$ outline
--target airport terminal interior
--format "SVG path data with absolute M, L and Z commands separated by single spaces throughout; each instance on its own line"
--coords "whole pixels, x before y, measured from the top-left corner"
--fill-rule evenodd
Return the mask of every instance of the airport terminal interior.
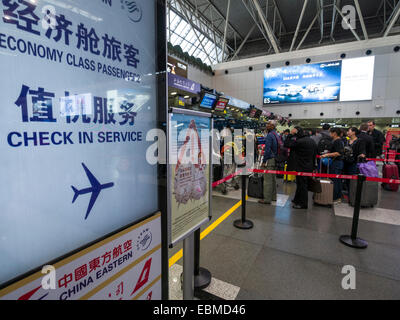
M 140 0 L 130 1 L 92 0 L 81 4 L 73 0 L 14 1 L 3 1 L 0 7 L 0 65 L 7 77 L 2 79 L 0 130 L 3 161 L 0 171 L 8 190 L 0 193 L 0 300 L 243 300 L 399 300 L 400 292 L 400 0 Z

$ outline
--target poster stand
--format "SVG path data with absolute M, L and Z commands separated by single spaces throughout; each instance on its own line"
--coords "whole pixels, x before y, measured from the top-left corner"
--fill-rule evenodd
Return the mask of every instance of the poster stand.
M 193 300 L 195 285 L 195 271 L 200 271 L 198 263 L 199 252 L 196 253 L 196 238 L 199 238 L 200 228 L 203 224 L 211 220 L 211 192 L 212 188 L 211 165 L 212 132 L 213 126 L 212 117 L 210 113 L 175 108 L 171 108 L 168 123 L 168 145 L 169 155 L 168 176 L 168 235 L 170 248 L 183 240 L 183 300 Z M 207 134 L 200 130 L 208 130 Z M 202 279 L 197 276 L 197 280 Z

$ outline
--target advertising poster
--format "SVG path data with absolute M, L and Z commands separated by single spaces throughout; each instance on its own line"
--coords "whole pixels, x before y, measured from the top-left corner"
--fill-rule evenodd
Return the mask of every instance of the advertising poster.
M 0 291 L 0 300 L 138 300 L 161 300 L 161 224 L 160 213 L 152 217 L 138 224 L 133 226 L 54 264 L 54 280 L 51 273 L 45 274 L 40 271 Z M 48 284 L 50 288 L 44 287 L 43 283 Z M 55 287 L 51 288 L 53 282 Z
M 338 101 L 340 93 L 341 71 L 341 61 L 332 61 L 332 62 L 303 65 L 268 69 L 264 70 L 263 103 L 266 104 L 306 103 L 317 102 Z
M 146 162 L 146 151 L 151 144 L 145 140 L 149 130 L 157 127 L 156 44 L 155 1 L 146 0 L 124 1 L 92 0 L 88 1 L 54 0 L 32 1 L 12 0 L 0 2 L 0 66 L 1 74 L 0 147 L 1 161 L 0 174 L 3 186 L 0 196 L 0 285 L 8 282 L 111 233 L 146 217 L 158 210 L 157 167 Z
M 209 165 L 210 149 L 210 141 L 211 119 L 208 117 L 177 113 L 170 114 L 170 159 L 171 163 L 170 168 L 170 187 L 171 243 L 175 243 L 190 231 L 193 231 L 200 226 L 203 222 L 208 221 L 210 215 L 209 211 L 210 191 L 210 169 Z

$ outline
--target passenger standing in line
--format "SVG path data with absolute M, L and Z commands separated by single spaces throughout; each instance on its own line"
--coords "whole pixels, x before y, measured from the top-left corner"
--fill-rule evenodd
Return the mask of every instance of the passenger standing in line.
M 311 129 L 310 132 L 311 130 L 311 134 L 310 138 L 314 141 L 316 145 L 318 145 L 319 139 L 317 135 L 317 133 L 316 129 Z
M 290 133 L 290 131 L 291 130 L 288 129 L 284 130 L 284 131 L 282 135 L 282 140 L 284 143 Z
M 366 151 L 365 145 L 365 141 L 357 138 L 359 131 L 357 128 L 353 127 L 348 130 L 347 136 L 350 138 L 346 146 L 345 144 L 345 150 L 343 158 L 344 164 L 344 174 L 349 175 L 354 175 L 358 174 L 359 170 L 357 165 L 360 157 L 365 157 Z M 349 190 L 350 180 L 344 180 L 347 187 L 347 190 Z
M 358 136 L 358 137 L 360 140 L 364 140 L 366 145 L 366 155 L 364 155 L 368 158 L 376 158 L 376 154 L 375 149 L 373 138 L 368 134 L 368 125 L 365 123 L 363 123 L 360 127 L 360 132 Z
M 321 158 L 332 158 L 332 164 L 330 169 L 330 173 L 335 174 L 341 174 L 344 166 L 343 161 L 344 146 L 343 142 L 341 138 L 341 128 L 330 128 L 330 132 L 333 142 L 331 152 L 322 155 Z M 332 179 L 334 184 L 334 193 L 333 197 L 334 203 L 340 203 L 342 196 L 342 179 Z
M 276 126 L 275 121 L 270 120 L 272 121 L 268 121 L 266 128 L 265 147 L 263 159 L 262 164 L 262 169 L 269 170 L 276 170 L 276 163 L 275 159 L 277 156 L 278 149 L 277 134 L 275 130 Z M 262 204 L 271 204 L 272 201 L 276 201 L 277 199 L 276 174 L 264 174 L 264 196 L 263 200 L 257 201 Z
M 313 172 L 316 167 L 317 145 L 310 137 L 306 136 L 302 128 L 297 126 L 296 126 L 288 137 L 285 142 L 285 147 L 290 148 L 290 153 L 288 163 L 288 171 L 307 172 Z M 296 176 L 296 192 L 293 201 L 293 209 L 308 209 L 308 177 Z
M 385 138 L 382 132 L 376 129 L 376 125 L 374 121 L 369 121 L 368 124 L 368 134 L 373 138 L 376 157 L 380 157 L 382 154 L 383 150 L 383 146 L 385 142 Z
M 330 139 L 330 134 L 329 129 L 330 131 L 330 125 L 328 124 L 324 124 L 321 131 L 316 135 L 315 141 L 318 147 L 320 140 L 324 138 L 331 140 Z

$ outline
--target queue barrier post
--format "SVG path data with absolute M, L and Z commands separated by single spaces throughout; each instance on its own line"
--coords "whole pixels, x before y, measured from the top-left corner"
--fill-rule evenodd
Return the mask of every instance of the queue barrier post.
M 358 229 L 359 215 L 361 207 L 361 203 L 363 186 L 366 180 L 366 175 L 358 175 L 356 195 L 354 210 L 351 235 L 342 235 L 340 238 L 340 242 L 347 246 L 354 248 L 360 249 L 364 249 L 368 247 L 368 242 L 364 240 L 357 237 Z
M 242 201 L 242 206 L 241 204 L 242 210 L 242 215 L 241 219 L 234 221 L 234 226 L 237 228 L 246 230 L 251 229 L 255 226 L 254 225 L 252 221 L 246 219 L 246 196 L 247 196 L 246 192 L 247 188 L 246 183 L 247 176 L 245 172 L 241 175 L 242 187 L 241 185 L 242 191 L 242 197 L 241 195 Z
M 197 289 L 204 289 L 209 286 L 211 282 L 212 276 L 210 271 L 204 268 L 200 267 L 200 229 L 199 229 L 195 231 L 195 251 L 194 272 L 194 288 Z

